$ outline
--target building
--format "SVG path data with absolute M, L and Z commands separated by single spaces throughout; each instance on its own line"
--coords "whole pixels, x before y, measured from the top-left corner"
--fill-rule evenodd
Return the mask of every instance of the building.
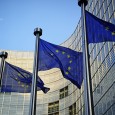
M 89 47 L 90 59 L 90 63 L 92 82 L 93 93 L 94 103 L 94 107 L 95 115 L 115 115 L 115 61 L 115 43 L 113 42 L 104 42 L 106 43 L 90 44 Z M 42 91 L 39 91 L 37 95 L 37 115 L 84 115 L 85 111 L 84 106 L 84 82 L 80 90 L 70 82 L 62 77 L 61 72 L 57 69 L 53 69 L 51 70 L 43 72 L 40 72 L 40 76 L 43 80 L 47 87 L 50 87 L 51 90 L 46 94 L 42 93 Z M 3 115 L 28 115 L 29 110 L 29 106 L 30 94 L 12 93 L 0 93 L 0 114 Z M 89 2 L 86 8 L 87 10 L 103 20 L 108 21 L 114 24 L 115 24 L 115 0 L 89 0 Z M 29 71 L 32 72 L 33 64 L 33 52 L 8 51 L 7 51 L 9 55 L 7 61 L 11 63 Z M 81 36 L 82 32 L 81 27 L 81 20 L 80 20 L 75 30 L 71 36 L 65 42 L 60 45 L 68 47 L 77 51 L 82 51 L 82 40 Z

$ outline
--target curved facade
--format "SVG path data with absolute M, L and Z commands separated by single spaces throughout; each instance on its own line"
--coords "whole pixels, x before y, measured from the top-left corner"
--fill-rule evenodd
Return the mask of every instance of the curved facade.
M 115 115 L 115 61 L 115 43 L 113 42 L 104 42 L 106 43 L 91 44 L 89 45 L 90 59 L 90 66 L 92 81 L 93 94 L 95 115 Z M 37 115 L 83 115 L 85 114 L 84 103 L 84 83 L 82 83 L 82 86 L 80 90 L 70 82 L 68 80 L 64 79 L 59 69 L 53 69 L 44 72 L 40 72 L 39 74 L 42 80 L 43 80 L 47 87 L 50 87 L 50 91 L 46 94 L 45 94 L 41 91 L 38 92 L 37 97 Z M 28 115 L 29 109 L 30 94 L 28 93 L 24 94 L 18 93 L 0 93 L 0 115 Z M 114 24 L 115 24 L 115 0 L 89 0 L 89 2 L 86 8 L 87 10 L 103 20 L 108 21 Z M 33 52 L 7 51 L 9 55 L 7 61 L 22 68 L 31 72 L 32 72 L 33 64 Z M 82 39 L 81 20 L 80 20 L 74 32 L 69 39 L 68 39 L 63 43 L 60 45 L 68 47 L 77 51 L 82 51 Z

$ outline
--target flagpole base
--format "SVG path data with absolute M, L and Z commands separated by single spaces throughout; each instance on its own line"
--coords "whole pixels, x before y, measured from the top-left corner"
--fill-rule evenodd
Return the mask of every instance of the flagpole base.
M 88 3 L 88 0 L 78 0 L 78 5 L 81 6 L 84 2 L 85 7 Z
M 8 53 L 4 51 L 0 52 L 0 57 L 3 58 L 3 56 L 5 60 L 6 59 L 8 55 Z
M 42 34 L 42 29 L 40 28 L 36 28 L 35 27 L 34 32 L 35 37 L 38 33 L 40 37 Z

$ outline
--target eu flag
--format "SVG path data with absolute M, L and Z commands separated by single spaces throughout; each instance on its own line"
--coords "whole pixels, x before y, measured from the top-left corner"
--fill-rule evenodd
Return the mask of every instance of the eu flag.
M 63 77 L 64 77 L 69 80 L 79 88 L 80 88 L 83 80 L 83 56 L 82 52 L 77 52 L 68 48 L 52 44 L 41 39 L 40 38 L 39 45 L 39 67 L 38 71 L 42 71 L 47 70 L 54 68 L 59 68 L 61 70 Z
M 18 67 L 8 63 L 9 62 L 5 62 L 5 66 L 2 79 L 1 82 L 2 82 L 1 87 L 1 92 L 16 92 L 23 93 L 27 93 L 31 92 L 32 78 L 32 73 L 29 72 Z M 41 90 L 45 93 L 47 93 L 48 90 L 49 92 L 49 88 L 44 87 L 44 84 L 42 80 L 38 77 L 37 78 L 37 90 Z
M 111 23 L 105 21 L 98 18 L 87 11 L 86 12 L 86 25 L 87 33 L 88 43 L 92 43 L 107 42 L 115 42 L 115 25 Z

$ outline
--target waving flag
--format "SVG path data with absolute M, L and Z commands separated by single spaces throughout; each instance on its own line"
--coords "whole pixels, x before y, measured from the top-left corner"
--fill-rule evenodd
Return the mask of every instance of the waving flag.
M 100 19 L 93 15 L 87 11 L 86 12 L 86 23 L 87 33 L 88 43 L 92 43 L 107 42 L 115 42 L 115 25 Z
M 2 79 L 1 92 L 16 92 L 23 93 L 27 93 L 31 92 L 32 77 L 32 73 L 29 72 L 18 67 L 8 63 L 9 62 L 5 62 L 5 66 L 3 75 Z M 44 87 L 44 84 L 42 80 L 38 77 L 37 80 L 37 90 L 41 90 L 45 93 L 47 93 L 48 90 L 49 92 L 49 88 Z
M 64 77 L 69 80 L 79 88 L 80 88 L 83 80 L 83 56 L 82 52 L 77 52 L 68 48 L 67 48 L 60 46 L 52 44 L 41 39 L 40 38 L 39 45 L 39 69 L 37 70 L 41 71 L 48 70 L 54 68 L 59 68 L 61 70 L 63 77 Z

